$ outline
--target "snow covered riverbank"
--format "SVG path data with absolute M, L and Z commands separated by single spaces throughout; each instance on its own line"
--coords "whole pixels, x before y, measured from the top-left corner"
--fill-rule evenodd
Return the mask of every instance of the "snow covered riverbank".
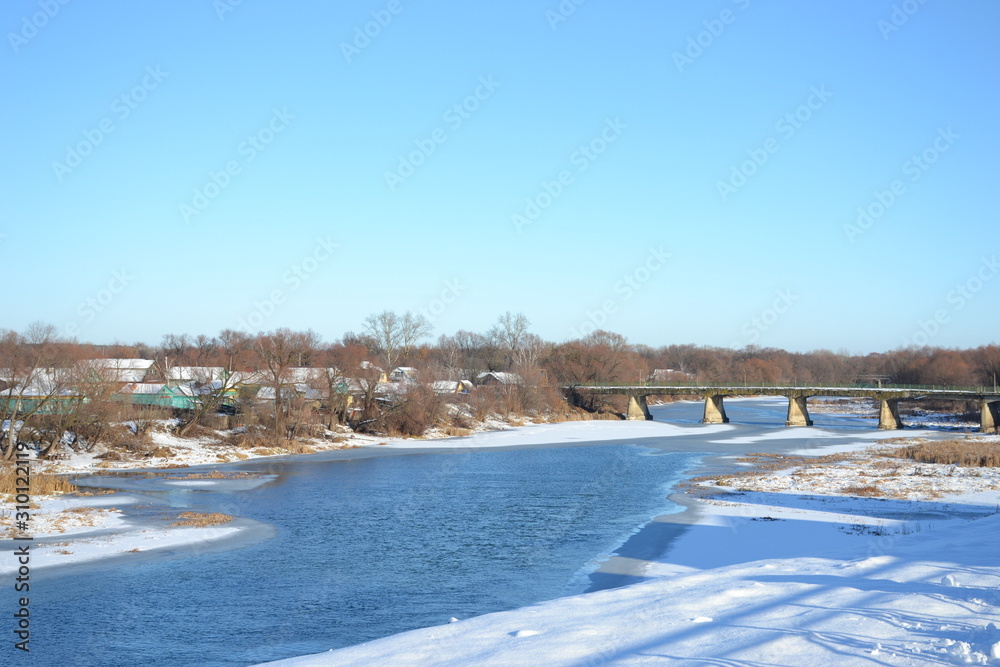
M 86 492 L 38 499 L 30 511 L 29 532 L 31 542 L 0 541 L 0 545 L 29 546 L 33 576 L 74 571 L 83 566 L 108 563 L 116 559 L 137 560 L 208 552 L 273 537 L 274 529 L 256 521 L 220 515 L 212 516 L 199 513 L 183 513 L 175 509 L 150 505 L 150 498 L 128 493 L 97 494 Z M 15 558 L 0 560 L 0 578 L 12 576 L 19 566 Z M 8 539 L 16 534 L 11 527 L 11 516 L 5 512 L 0 523 L 0 538 Z M 129 508 L 134 513 L 142 512 L 143 518 L 132 517 L 122 508 Z
M 514 611 L 492 614 L 447 625 L 413 631 L 355 647 L 273 663 L 289 667 L 369 665 L 598 665 L 602 664 L 857 665 L 987 664 L 1000 658 L 1000 616 L 996 591 L 1000 578 L 994 551 L 1000 535 L 1000 516 L 941 529 L 932 540 L 921 534 L 900 538 L 880 555 L 854 559 L 794 558 L 760 560 L 678 576 L 659 578 L 627 587 L 550 601 Z
M 273 663 L 289 667 L 316 667 L 328 665 L 487 665 L 708 664 L 868 665 L 991 664 L 1000 659 L 1000 563 L 995 556 L 1000 537 L 1000 470 L 986 468 L 960 473 L 951 465 L 898 463 L 895 467 L 872 468 L 873 455 L 864 454 L 833 463 L 701 482 L 690 493 L 676 496 L 689 511 L 661 518 L 664 528 L 675 533 L 667 554 L 644 564 L 644 582 L 414 631 L 344 649 Z M 855 497 L 842 491 L 863 481 L 888 485 L 885 497 Z M 864 448 L 862 441 L 851 447 L 831 446 L 828 451 Z

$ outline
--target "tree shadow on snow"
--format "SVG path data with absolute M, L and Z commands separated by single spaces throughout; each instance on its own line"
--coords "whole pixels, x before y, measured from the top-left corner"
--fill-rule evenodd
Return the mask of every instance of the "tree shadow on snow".
M 876 664 L 889 664 L 881 657 L 887 653 L 910 658 L 924 664 L 954 664 L 955 655 L 928 652 L 913 642 L 942 646 L 941 640 L 964 641 L 986 654 L 1000 636 L 985 636 L 983 626 L 991 621 L 1000 625 L 1000 595 L 993 586 L 1000 581 L 995 545 L 1000 532 L 1000 519 L 970 525 L 971 520 L 997 514 L 997 507 L 930 501 L 889 500 L 748 492 L 723 498 L 757 507 L 752 512 L 761 513 L 761 505 L 821 512 L 796 518 L 760 520 L 748 515 L 721 518 L 712 525 L 692 525 L 679 514 L 651 524 L 623 545 L 618 555 L 701 570 L 768 559 L 811 557 L 846 561 L 841 564 L 816 562 L 825 573 L 787 571 L 776 561 L 775 572 L 743 572 L 733 580 L 734 589 L 765 583 L 782 589 L 758 601 L 744 599 L 731 608 L 705 610 L 713 622 L 695 623 L 602 656 L 603 665 L 627 656 L 645 656 L 710 665 L 762 666 L 769 663 L 740 657 L 755 648 L 790 637 L 810 644 L 818 661 L 848 657 Z M 808 630 L 784 627 L 761 627 L 760 614 L 809 615 Z M 594 574 L 591 579 L 602 588 L 639 582 L 650 577 Z M 852 526 L 832 514 L 850 514 L 892 521 L 888 526 Z M 716 639 L 721 625 L 727 639 L 749 633 L 753 642 L 721 649 Z M 847 632 L 839 621 L 829 630 L 822 630 L 822 621 L 840 617 L 845 614 L 858 620 Z M 713 656 L 679 655 L 678 646 L 700 645 Z M 906 611 L 890 603 L 911 597 Z M 665 545 L 669 547 L 664 557 L 650 555 Z M 926 569 L 902 571 L 915 563 L 926 565 Z M 932 615 L 933 609 L 951 609 L 953 613 Z M 881 641 L 885 652 L 872 652 Z M 685 593 L 684 603 L 690 603 L 691 591 Z M 912 610 L 928 608 L 926 615 Z

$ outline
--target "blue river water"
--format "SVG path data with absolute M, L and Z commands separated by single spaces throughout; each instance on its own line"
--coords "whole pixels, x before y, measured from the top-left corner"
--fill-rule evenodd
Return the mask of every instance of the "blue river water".
M 32 589 L 32 663 L 42 665 L 244 665 L 359 643 L 394 633 L 582 592 L 587 586 L 587 570 L 651 518 L 674 507 L 665 496 L 698 456 L 625 445 L 596 446 L 391 456 L 339 461 L 291 461 L 267 467 L 278 479 L 258 489 L 232 493 L 178 490 L 151 494 L 175 506 L 207 511 L 227 510 L 277 527 L 275 538 L 241 549 L 97 569 L 38 582 Z

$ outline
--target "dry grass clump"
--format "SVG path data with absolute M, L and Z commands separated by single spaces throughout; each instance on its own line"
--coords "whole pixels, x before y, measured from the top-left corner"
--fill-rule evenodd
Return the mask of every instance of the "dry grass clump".
M 171 475 L 168 479 L 179 480 L 221 479 L 255 479 L 261 477 L 258 474 L 246 472 L 227 472 L 216 470 L 203 473 L 191 473 L 184 475 Z
M 0 494 L 15 495 L 19 493 L 17 489 L 26 487 L 30 489 L 29 495 L 48 495 L 75 492 L 78 488 L 65 477 L 37 472 L 32 467 L 28 485 L 24 485 L 24 475 L 17 474 L 17 467 L 13 462 L 0 466 Z
M 609 420 L 618 421 L 622 420 L 622 414 L 615 412 L 602 410 L 591 412 L 575 406 L 569 406 L 567 410 L 557 412 L 555 411 L 551 412 L 546 415 L 546 423 L 561 423 L 571 421 L 598 421 Z
M 82 497 L 102 495 L 109 495 L 117 492 L 115 490 L 107 489 L 97 489 L 92 491 L 78 491 L 77 494 Z
M 249 455 L 237 452 L 230 454 L 221 454 L 223 453 L 216 454 L 216 461 L 220 463 L 227 463 L 235 461 L 242 461 L 248 459 Z
M 257 431 L 246 431 L 248 432 L 233 433 L 227 434 L 222 440 L 220 444 L 235 447 L 246 449 L 252 449 L 272 446 L 275 439 Z
M 204 439 L 210 441 L 215 439 L 219 436 L 218 432 L 201 424 L 196 424 L 190 428 L 185 435 L 185 439 Z
M 741 479 L 761 477 L 760 471 L 738 471 L 722 474 L 699 476 L 694 477 L 687 481 L 691 483 L 696 483 L 713 481 L 719 486 L 732 486 L 731 482 Z
M 921 442 L 895 449 L 879 451 L 880 455 L 888 457 L 906 459 L 922 463 L 933 463 L 955 465 L 963 467 L 1000 467 L 1000 442 L 977 440 L 945 440 L 947 441 Z
M 776 471 L 796 467 L 834 464 L 843 462 L 853 459 L 852 455 L 848 453 L 839 453 L 815 457 L 791 456 L 768 453 L 749 453 L 744 457 L 737 458 L 737 462 L 751 464 L 758 470 Z
M 315 453 L 316 449 L 310 445 L 296 440 L 290 441 L 280 441 L 274 444 L 276 447 L 282 450 L 286 453 L 295 454 L 306 454 Z
M 271 447 L 257 447 L 252 449 L 250 453 L 256 456 L 274 456 L 287 453 L 280 449 Z
M 181 513 L 178 520 L 171 524 L 172 526 L 183 527 L 206 527 L 224 524 L 233 520 L 233 516 L 219 513 L 212 513 L 208 514 L 187 511 Z
M 455 426 L 445 426 L 443 430 L 445 434 L 449 437 L 464 437 L 472 435 L 473 431 L 471 429 Z
M 881 497 L 886 495 L 881 489 L 874 485 L 867 485 L 863 486 L 848 486 L 841 488 L 841 492 L 848 495 L 862 497 Z
M 220 444 L 226 446 L 249 450 L 251 454 L 262 455 L 301 454 L 313 453 L 316 451 L 314 447 L 300 440 L 291 440 L 279 439 L 258 431 L 247 431 L 249 432 L 228 434 Z M 244 455 L 233 455 L 240 460 L 248 458 Z

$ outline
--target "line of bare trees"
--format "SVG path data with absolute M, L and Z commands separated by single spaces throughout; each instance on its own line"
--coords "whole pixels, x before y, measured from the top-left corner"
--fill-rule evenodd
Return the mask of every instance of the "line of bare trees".
M 589 383 L 639 383 L 662 377 L 699 383 L 797 384 L 840 385 L 877 379 L 888 383 L 966 386 L 995 384 L 1000 376 L 1000 346 L 990 344 L 973 349 L 909 348 L 864 356 L 821 350 L 805 353 L 749 346 L 740 350 L 690 345 L 649 346 L 632 343 L 620 334 L 600 330 L 580 339 L 560 343 L 546 342 L 530 331 L 530 321 L 521 313 L 504 313 L 488 331 L 460 331 L 428 343 L 431 326 L 421 315 L 386 311 L 366 317 L 360 333 L 347 332 L 335 342 L 325 342 L 316 332 L 282 329 L 254 335 L 227 329 L 216 336 L 167 334 L 157 346 L 143 344 L 100 346 L 61 340 L 52 326 L 35 322 L 21 332 L 0 330 L 0 458 L 10 459 L 15 442 L 30 438 L 46 456 L 62 448 L 88 449 L 118 433 L 113 426 L 128 423 L 134 434 L 161 412 L 116 398 L 122 383 L 107 378 L 85 361 L 106 358 L 152 358 L 162 370 L 178 366 L 224 368 L 225 374 L 196 380 L 197 400 L 193 408 L 175 412 L 177 434 L 186 436 L 222 410 L 239 416 L 239 421 L 274 439 L 290 440 L 344 423 L 357 430 L 417 434 L 457 411 L 445 409 L 448 402 L 464 401 L 472 412 L 532 413 L 565 408 L 559 385 Z M 430 381 L 476 381 L 485 373 L 499 373 L 507 379 L 472 396 L 444 396 L 430 387 Z M 385 376 L 399 365 L 418 369 L 421 382 L 393 392 Z M 612 398 L 595 398 L 589 409 L 621 409 Z

